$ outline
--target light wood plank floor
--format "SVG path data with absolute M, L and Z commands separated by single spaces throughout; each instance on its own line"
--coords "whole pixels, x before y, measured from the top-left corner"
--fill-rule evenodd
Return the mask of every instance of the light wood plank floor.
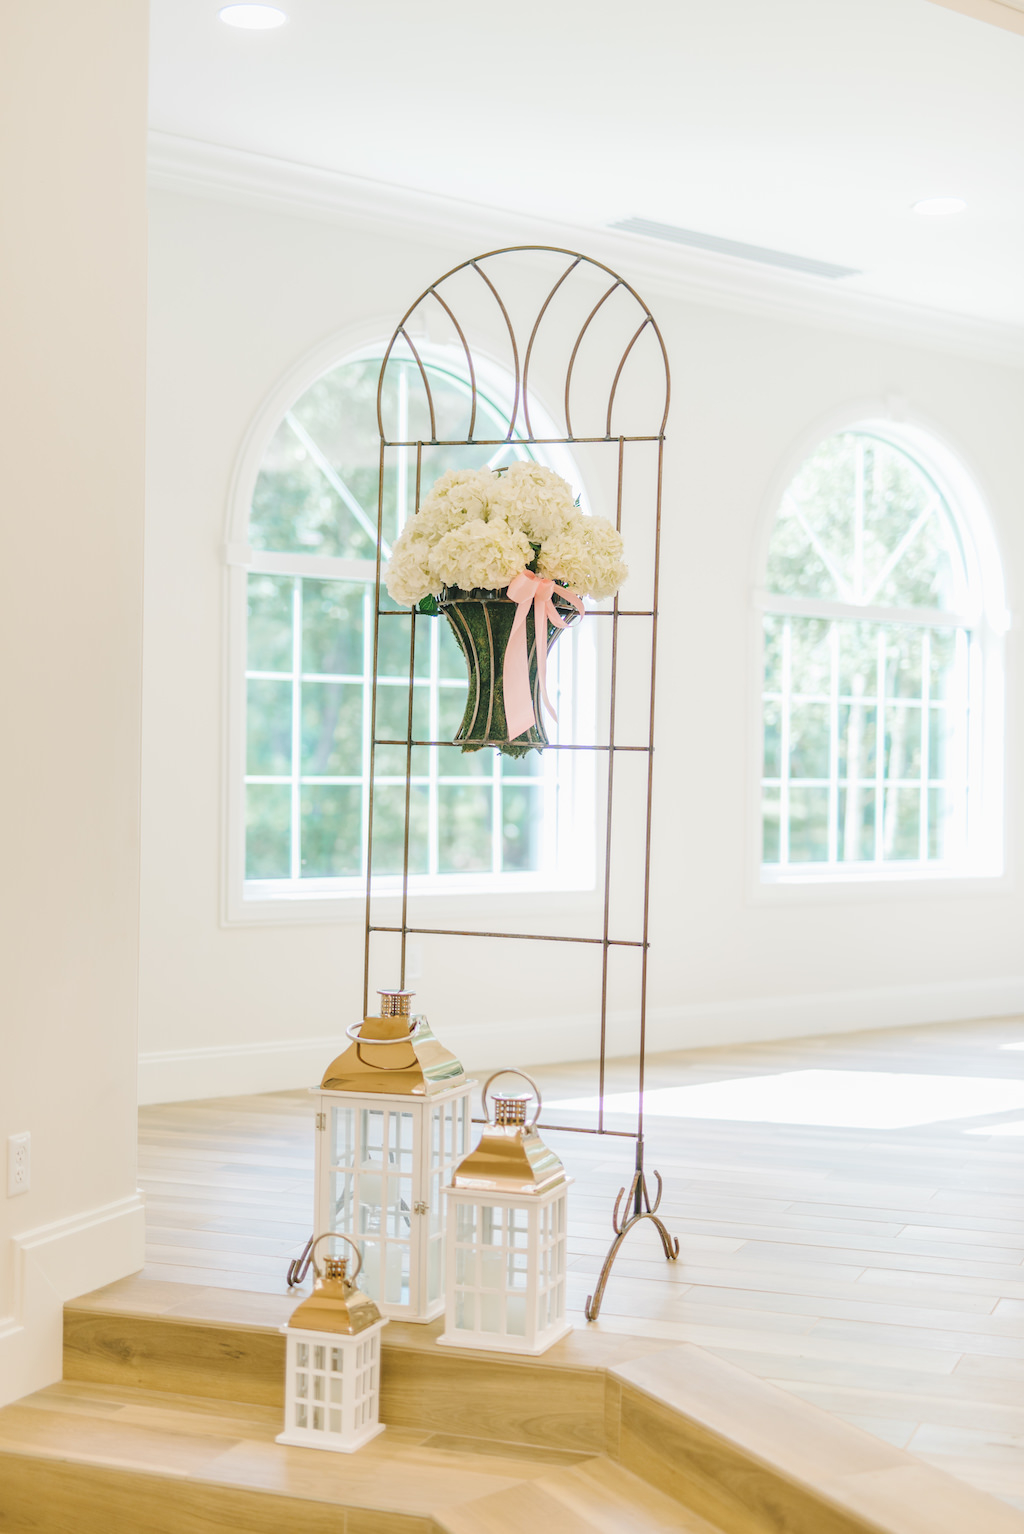
M 1024 1134 L 998 1135 L 999 1126 L 1024 1121 L 1024 1107 L 886 1130 L 719 1120 L 648 1118 L 648 1163 L 666 1179 L 662 1214 L 683 1245 L 678 1263 L 666 1264 L 651 1226 L 634 1231 L 618 1258 L 598 1328 L 694 1343 L 1024 1509 Z M 143 1108 L 140 1117 L 140 1180 L 149 1198 L 147 1278 L 283 1293 L 286 1260 L 299 1251 L 312 1225 L 312 1105 L 306 1093 L 290 1092 Z M 657 1055 L 649 1063 L 648 1088 L 813 1070 L 1024 1081 L 1024 1019 L 1005 1019 Z M 577 1180 L 570 1199 L 571 1302 L 578 1323 L 611 1235 L 609 1221 L 615 1194 L 630 1175 L 633 1142 L 553 1132 L 548 1137 Z M 595 1091 L 592 1066 L 537 1067 L 546 1097 L 567 1098 Z M 606 1090 L 625 1091 L 635 1085 L 630 1061 L 612 1066 Z

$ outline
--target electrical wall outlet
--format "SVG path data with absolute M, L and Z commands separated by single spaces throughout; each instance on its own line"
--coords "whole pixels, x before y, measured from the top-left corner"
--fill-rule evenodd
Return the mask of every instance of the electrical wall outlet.
M 7 1195 L 11 1197 L 28 1192 L 30 1188 L 31 1178 L 31 1136 L 29 1131 L 8 1136 L 7 1183 Z

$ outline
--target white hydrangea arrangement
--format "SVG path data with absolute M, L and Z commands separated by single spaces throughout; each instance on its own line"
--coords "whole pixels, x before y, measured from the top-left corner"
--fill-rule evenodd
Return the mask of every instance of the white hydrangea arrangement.
M 453 470 L 442 475 L 397 539 L 386 572 L 387 590 L 395 601 L 404 605 L 429 604 L 445 588 L 498 591 L 525 569 L 599 600 L 613 595 L 628 575 L 620 533 L 605 519 L 582 514 L 566 481 L 552 470 L 534 462 L 520 460 L 506 469 Z

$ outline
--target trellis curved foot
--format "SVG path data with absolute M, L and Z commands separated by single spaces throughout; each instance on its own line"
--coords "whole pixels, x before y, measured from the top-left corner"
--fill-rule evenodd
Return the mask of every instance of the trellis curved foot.
M 596 1287 L 592 1295 L 588 1295 L 585 1307 L 585 1314 L 588 1321 L 596 1320 L 600 1312 L 604 1294 L 614 1261 L 623 1242 L 630 1231 L 643 1220 L 650 1219 L 658 1230 L 666 1260 L 673 1261 L 679 1257 L 680 1245 L 678 1237 L 673 1237 L 656 1212 L 660 1204 L 663 1188 L 661 1176 L 656 1170 L 653 1174 L 657 1180 L 657 1194 L 653 1202 L 649 1198 L 645 1176 L 639 1169 L 634 1175 L 629 1196 L 635 1212 L 626 1219 L 620 1221 L 620 1210 L 626 1189 L 621 1189 L 615 1204 L 612 1221 L 615 1237 L 603 1262 Z

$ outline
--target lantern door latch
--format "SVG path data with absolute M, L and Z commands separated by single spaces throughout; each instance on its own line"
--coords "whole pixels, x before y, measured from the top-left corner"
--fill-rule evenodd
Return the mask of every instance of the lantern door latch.
M 427 1214 L 429 1210 L 428 1202 L 421 1200 L 415 1202 L 414 1207 L 414 1213 L 418 1215 L 423 1215 Z

